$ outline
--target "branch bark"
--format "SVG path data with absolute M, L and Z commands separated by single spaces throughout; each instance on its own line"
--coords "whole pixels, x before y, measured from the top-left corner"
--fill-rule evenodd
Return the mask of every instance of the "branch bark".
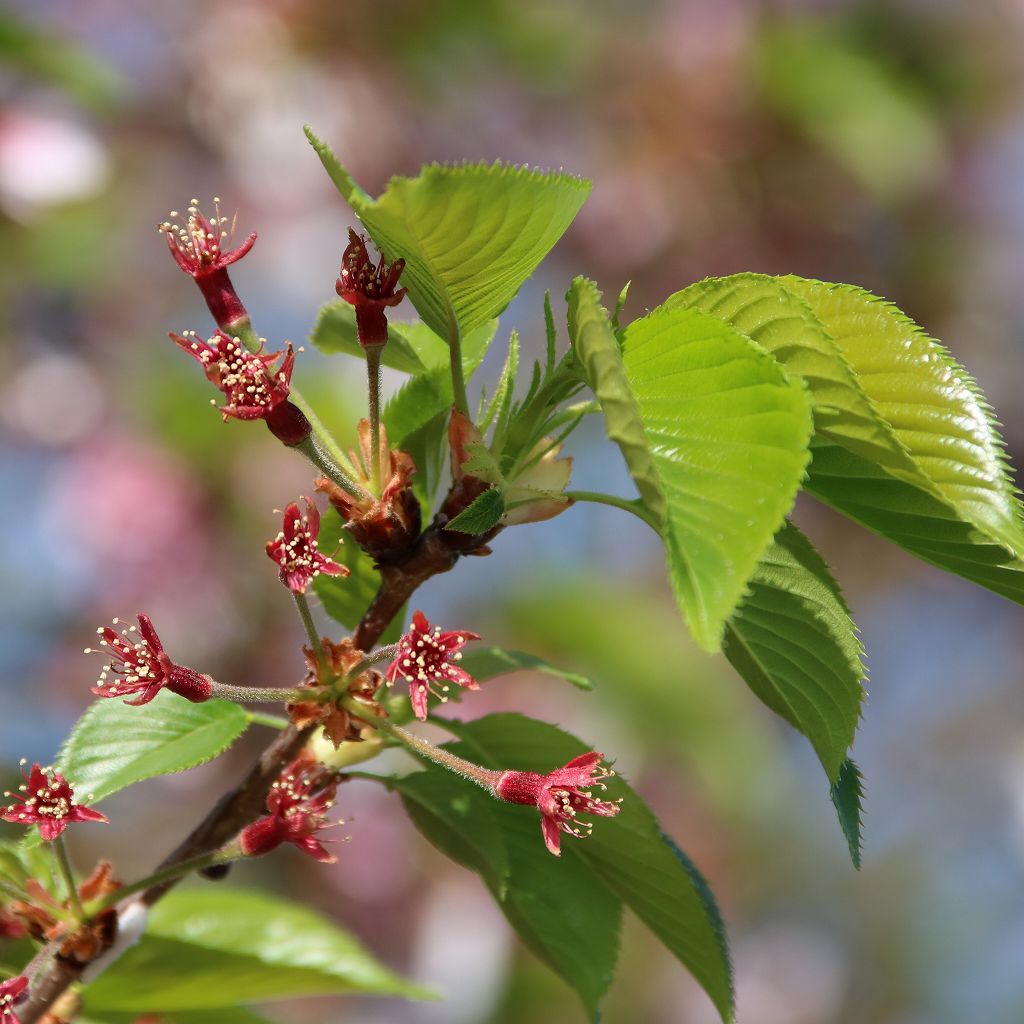
M 157 872 L 214 850 L 235 837 L 240 830 L 263 813 L 270 786 L 310 739 L 314 727 L 299 729 L 291 725 L 273 740 L 239 784 L 226 793 L 183 841 L 157 866 Z M 473 550 L 473 542 L 463 534 L 446 533 L 442 527 L 449 517 L 442 513 L 420 538 L 415 546 L 399 561 L 381 567 L 381 585 L 351 637 L 356 648 L 365 652 L 375 646 L 393 619 L 424 581 L 453 568 L 461 555 L 485 552 Z M 59 939 L 42 950 L 26 968 L 30 976 L 29 998 L 17 1011 L 22 1024 L 35 1024 L 89 966 L 58 957 Z M 133 902 L 152 906 L 182 878 L 159 884 L 129 898 L 119 908 L 120 913 Z

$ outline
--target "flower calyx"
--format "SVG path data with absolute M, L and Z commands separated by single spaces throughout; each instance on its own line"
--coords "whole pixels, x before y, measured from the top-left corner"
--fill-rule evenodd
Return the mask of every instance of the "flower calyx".
M 456 664 L 462 657 L 461 649 L 471 640 L 479 640 L 481 636 L 469 631 L 456 631 L 442 632 L 440 627 L 433 627 L 420 610 L 415 610 L 410 630 L 400 639 L 396 656 L 385 671 L 385 678 L 389 686 L 402 677 L 408 682 L 410 702 L 417 719 L 426 721 L 430 696 L 435 696 L 443 703 L 448 701 L 450 688 L 452 684 L 471 690 L 479 689 L 479 685 L 470 674 Z
M 116 907 L 110 907 L 93 916 L 86 922 L 69 924 L 70 900 L 58 901 L 38 881 L 31 879 L 26 884 L 26 899 L 17 901 L 10 910 L 23 921 L 29 936 L 46 943 L 64 937 L 57 954 L 64 959 L 80 964 L 89 964 L 109 948 L 116 938 L 118 917 Z M 78 887 L 79 901 L 84 906 L 115 893 L 122 887 L 114 875 L 112 864 L 104 859 Z
M 107 818 L 102 814 L 75 802 L 73 788 L 65 777 L 51 767 L 43 767 L 35 762 L 26 776 L 22 760 L 22 775 L 25 781 L 19 788 L 19 793 L 4 792 L 4 796 L 11 797 L 17 802 L 10 805 L 0 814 L 0 819 L 16 824 L 38 826 L 42 840 L 49 842 L 59 837 L 70 824 L 84 821 L 107 822 Z
M 97 629 L 102 650 L 87 647 L 84 653 L 101 653 L 109 658 L 91 692 L 101 697 L 112 698 L 138 695 L 124 703 L 139 707 L 152 701 L 160 690 L 167 689 L 194 703 L 204 702 L 212 697 L 213 685 L 209 677 L 187 667 L 176 664 L 168 657 L 149 617 L 141 612 L 138 616 L 138 627 L 131 625 L 123 628 L 101 627 Z M 113 618 L 113 627 L 121 626 L 119 618 Z
M 308 750 L 303 750 L 273 784 L 266 800 L 267 815 L 246 827 L 238 838 L 244 856 L 261 856 L 288 842 L 320 862 L 333 863 L 338 859 L 324 847 L 316 834 L 328 826 L 327 812 L 333 807 L 338 781 L 335 774 L 317 761 Z
M 332 505 L 347 523 L 346 527 L 356 543 L 380 564 L 395 560 L 407 552 L 419 538 L 421 527 L 421 510 L 410 483 L 416 469 L 411 457 L 405 452 L 389 449 L 386 432 L 381 426 L 379 463 L 382 468 L 383 485 L 379 497 L 374 497 L 370 467 L 372 463 L 372 441 L 369 421 L 363 418 L 358 425 L 360 453 L 351 452 L 352 464 L 360 469 L 357 480 L 367 497 L 355 499 L 331 480 L 321 476 L 315 483 L 316 489 L 326 494 Z
M 593 789 L 606 790 L 605 780 L 616 773 L 600 765 L 604 755 L 598 752 L 589 752 L 572 759 L 565 765 L 546 775 L 531 772 L 507 771 L 501 774 L 493 788 L 495 795 L 500 799 L 512 803 L 536 806 L 541 816 L 542 833 L 548 850 L 556 856 L 560 855 L 560 840 L 562 832 L 580 839 L 589 836 L 593 827 L 591 822 L 580 820 L 580 814 L 609 817 L 619 814 L 619 801 L 604 800 L 594 796 Z
M 341 298 L 355 307 L 358 341 L 364 348 L 382 346 L 387 342 L 387 323 L 385 309 L 401 302 L 408 289 L 396 287 L 406 262 L 399 258 L 388 265 L 382 253 L 376 267 L 372 264 L 364 237 L 350 229 L 348 245 L 343 253 L 336 291 Z
M 310 699 L 287 704 L 287 712 L 292 723 L 299 728 L 315 725 L 322 727 L 325 736 L 337 749 L 344 742 L 360 742 L 374 732 L 363 718 L 384 718 L 388 714 L 375 698 L 383 683 L 382 674 L 371 669 L 356 671 L 365 660 L 365 654 L 354 647 L 349 637 L 336 644 L 325 638 L 322 643 L 322 662 L 309 648 L 305 650 L 309 670 L 302 688 L 309 689 Z M 352 698 L 365 715 L 358 717 L 340 705 L 344 697 Z
M 320 513 L 315 503 L 308 497 L 303 497 L 307 508 L 303 515 L 297 502 L 291 502 L 284 511 L 282 529 L 275 538 L 266 544 L 267 555 L 278 565 L 280 581 L 295 594 L 304 594 L 314 579 L 321 574 L 333 576 L 349 576 L 349 569 L 321 552 L 318 547 L 318 539 L 320 528 Z

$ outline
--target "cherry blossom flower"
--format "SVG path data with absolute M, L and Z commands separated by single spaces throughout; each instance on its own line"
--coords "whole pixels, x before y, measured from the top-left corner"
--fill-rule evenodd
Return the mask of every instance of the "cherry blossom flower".
M 358 340 L 364 347 L 382 345 L 387 342 L 387 324 L 384 308 L 397 305 L 406 294 L 407 288 L 395 289 L 405 266 L 403 258 L 387 264 L 382 253 L 376 268 L 370 259 L 365 239 L 350 228 L 348 245 L 343 254 L 339 278 L 336 283 L 336 290 L 339 296 L 355 307 Z
M 451 683 L 470 689 L 479 689 L 478 684 L 467 672 L 453 662 L 461 659 L 461 649 L 468 641 L 480 639 L 479 635 L 468 631 L 442 632 L 439 627 L 432 627 L 421 611 L 417 610 L 414 614 L 410 631 L 400 639 L 396 656 L 385 671 L 385 678 L 389 685 L 401 676 L 408 682 L 411 702 L 416 717 L 422 721 L 427 719 L 428 698 L 432 694 L 445 703 Z
M 171 340 L 202 364 L 208 380 L 223 392 L 227 403 L 219 409 L 225 421 L 230 417 L 242 420 L 266 419 L 287 401 L 296 353 L 289 342 L 286 350 L 269 353 L 249 352 L 238 337 L 232 337 L 219 330 L 206 342 L 192 332 L 187 332 L 184 336 L 170 333 Z M 276 370 L 270 368 L 283 356 Z
M 337 858 L 328 851 L 316 837 L 317 832 L 327 826 L 327 813 L 333 805 L 337 787 L 336 778 L 305 749 L 273 785 L 265 802 L 269 815 L 245 827 L 239 839 L 244 856 L 261 856 L 286 843 L 290 843 L 322 863 L 334 863 Z
M 255 243 L 257 235 L 253 232 L 238 248 L 230 248 L 234 227 L 220 211 L 220 199 L 214 197 L 214 217 L 208 220 L 199 209 L 197 199 L 193 199 L 188 209 L 184 224 L 178 223 L 179 211 L 171 211 L 171 219 L 157 226 L 164 235 L 171 253 L 181 270 L 193 277 L 200 289 L 217 324 L 222 327 L 248 320 L 248 315 L 233 287 L 226 268 L 246 255 Z
M 0 983 L 0 1024 L 20 1024 L 19 1019 L 13 1008 L 28 999 L 28 977 L 20 976 Z
M 109 657 L 92 692 L 99 696 L 113 698 L 138 694 L 136 698 L 124 702 L 132 706 L 140 706 L 151 702 L 159 691 L 165 688 L 195 703 L 204 702 L 211 697 L 213 688 L 210 678 L 190 668 L 173 663 L 167 655 L 149 617 L 141 612 L 138 616 L 138 628 L 132 625 L 117 631 L 110 627 L 98 627 L 101 650 L 86 648 L 84 653 L 103 653 Z M 115 617 L 112 626 L 119 626 L 121 621 Z
M 619 813 L 619 802 L 595 798 L 591 791 L 596 788 L 603 791 L 607 788 L 603 780 L 612 776 L 614 772 L 600 765 L 603 755 L 597 752 L 589 752 L 570 760 L 565 766 L 545 775 L 530 772 L 508 771 L 501 774 L 494 787 L 494 792 L 500 799 L 513 803 L 536 806 L 540 812 L 543 837 L 548 850 L 556 856 L 560 856 L 560 837 L 562 832 L 583 839 L 592 831 L 592 823 L 579 820 L 580 814 L 610 817 Z
M 318 537 L 320 529 L 320 514 L 315 504 L 309 497 L 305 497 L 306 513 L 302 514 L 297 503 L 293 502 L 286 507 L 283 516 L 283 529 L 266 547 L 267 555 L 278 565 L 281 582 L 296 594 L 304 594 L 315 577 L 321 574 L 333 576 L 349 576 L 349 569 L 323 554 L 318 548 Z
M 63 776 L 49 767 L 45 768 L 34 762 L 28 776 L 21 770 L 25 783 L 19 788 L 22 795 L 5 792 L 5 796 L 12 797 L 18 802 L 10 805 L 0 815 L 2 819 L 15 824 L 38 826 L 41 838 L 46 842 L 58 838 L 71 823 L 85 821 L 104 822 L 108 820 L 104 815 L 74 802 L 73 788 Z

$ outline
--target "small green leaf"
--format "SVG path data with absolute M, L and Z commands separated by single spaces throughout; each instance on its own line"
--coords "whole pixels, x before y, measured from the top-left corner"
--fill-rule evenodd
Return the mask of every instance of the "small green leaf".
M 823 560 L 796 526 L 788 522 L 775 538 L 752 577 L 749 592 L 728 623 L 723 651 L 750 688 L 764 703 L 809 738 L 831 781 L 835 780 L 853 739 L 860 715 L 865 671 L 856 629 L 837 584 Z
M 322 141 L 307 127 L 305 132 L 333 181 L 388 259 L 405 258 L 406 266 L 401 281 L 424 322 L 445 340 L 457 332 L 463 335 L 499 315 L 572 222 L 589 193 L 590 183 L 561 173 L 543 173 L 499 164 L 471 164 L 455 167 L 429 165 L 415 179 L 393 177 L 381 197 L 372 200 L 354 181 Z
M 539 673 L 562 679 L 581 690 L 592 690 L 592 684 L 587 678 L 579 674 L 561 669 L 534 655 L 523 652 L 495 647 L 482 647 L 475 646 L 464 651 L 460 666 L 478 681 L 485 681 L 500 675 L 520 671 L 527 671 Z
M 131 707 L 118 700 L 107 698 L 99 699 L 87 709 L 73 729 L 57 759 L 56 768 L 69 779 L 81 799 L 96 803 L 131 785 L 152 777 L 181 772 L 211 760 L 229 748 L 247 728 L 248 718 L 245 709 L 231 701 L 215 700 L 194 704 L 175 694 L 163 690 L 146 708 Z
M 476 535 L 480 535 L 486 533 L 497 525 L 505 511 L 505 505 L 500 489 L 492 487 L 479 495 L 467 508 L 445 525 L 445 529 Z
M 327 614 L 349 630 L 354 630 L 375 596 L 380 585 L 380 575 L 371 558 L 344 532 L 342 518 L 332 508 L 323 514 L 318 546 L 326 553 L 335 552 L 343 536 L 347 540 L 336 557 L 350 569 L 350 575 L 346 577 L 319 576 L 314 579 L 313 588 Z M 380 640 L 384 644 L 395 642 L 402 633 L 403 617 L 398 615 Z
M 345 301 L 339 299 L 328 302 L 321 309 L 309 340 L 321 351 L 328 354 L 342 353 L 365 359 L 365 353 L 357 338 L 354 307 Z M 381 354 L 383 365 L 410 374 L 422 373 L 427 368 L 405 338 L 405 328 L 419 326 L 388 322 L 388 341 Z
M 853 865 L 859 870 L 861 863 L 862 837 L 862 811 L 863 789 L 862 776 L 859 768 L 852 759 L 847 758 L 843 762 L 836 780 L 830 788 L 830 796 L 838 814 L 840 824 L 846 838 Z
M 656 818 L 637 793 L 619 778 L 609 784 L 609 796 L 623 798 L 618 817 L 598 820 L 590 837 L 579 841 L 564 836 L 562 862 L 574 873 L 581 862 L 594 870 L 611 892 L 621 898 L 696 978 L 713 1001 L 724 1021 L 733 1021 L 732 973 L 722 920 L 706 882 L 689 861 L 662 832 Z M 580 741 L 556 727 L 516 714 L 493 714 L 472 722 L 445 722 L 461 741 L 453 747 L 459 754 L 492 769 L 514 769 L 547 773 L 588 749 Z M 534 809 L 497 804 L 502 834 L 514 821 L 525 821 L 539 851 L 544 851 L 537 814 Z M 572 907 L 556 897 L 552 908 L 563 913 L 575 913 Z M 468 790 L 474 787 L 455 778 L 456 783 Z
M 431 993 L 399 977 L 377 962 L 353 937 L 332 922 L 306 908 L 260 892 L 204 889 L 173 891 L 152 909 L 143 939 L 84 991 L 85 1011 L 102 1016 L 104 1011 L 169 1012 L 210 1009 L 279 998 L 350 992 L 430 999 Z
M 449 349 L 446 341 L 439 337 L 423 323 L 390 320 L 388 324 L 388 341 L 382 352 L 382 361 L 385 366 L 410 374 L 417 374 L 449 365 Z M 340 299 L 329 302 L 322 307 L 310 338 L 315 347 L 328 354 L 341 353 L 364 359 L 365 355 L 357 337 L 354 307 Z M 493 319 L 467 334 L 462 340 L 462 352 L 465 372 L 470 375 L 482 360 L 498 326 L 498 319 Z
M 718 649 L 726 621 L 744 595 L 750 577 L 793 502 L 805 471 L 812 426 L 809 400 L 801 383 L 788 379 L 777 362 L 761 348 L 717 318 L 689 309 L 663 307 L 630 324 L 624 333 L 622 351 L 592 286 L 578 278 L 569 294 L 570 328 L 575 350 L 604 411 L 609 436 L 618 443 L 645 502 L 660 524 L 676 598 L 698 643 L 707 650 Z
M 442 853 L 480 875 L 510 923 L 530 949 L 578 992 L 591 1017 L 595 1016 L 601 1000 L 611 982 L 618 951 L 621 903 L 586 864 L 575 858 L 555 859 L 544 848 L 537 823 L 527 816 L 510 814 L 481 790 L 446 771 L 429 766 L 427 770 L 393 781 L 416 827 Z

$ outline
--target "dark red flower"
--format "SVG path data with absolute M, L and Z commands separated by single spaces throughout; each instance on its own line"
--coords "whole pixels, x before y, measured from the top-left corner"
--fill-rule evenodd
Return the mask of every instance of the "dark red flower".
M 556 856 L 560 855 L 560 836 L 562 832 L 582 839 L 592 832 L 592 823 L 579 820 L 578 815 L 585 814 L 610 817 L 619 813 L 619 802 L 597 799 L 591 794 L 594 787 L 603 791 L 607 788 L 603 780 L 615 773 L 601 766 L 602 753 L 590 752 L 574 758 L 564 766 L 546 775 L 529 772 L 507 771 L 500 776 L 494 788 L 496 795 L 501 799 L 515 804 L 536 805 L 542 817 L 542 832 L 547 849 Z
M 384 345 L 387 339 L 386 307 L 397 305 L 406 294 L 407 288 L 395 289 L 405 266 L 403 258 L 386 265 L 383 253 L 376 268 L 370 259 L 365 239 L 350 228 L 348 245 L 343 254 L 339 278 L 336 283 L 336 290 L 339 296 L 355 307 L 358 339 L 363 346 Z
M 253 232 L 238 248 L 230 248 L 234 227 L 220 212 L 220 198 L 214 198 L 214 217 L 208 220 L 199 209 L 197 199 L 193 199 L 183 225 L 178 223 L 179 211 L 171 211 L 171 219 L 157 226 L 165 236 L 170 252 L 181 269 L 194 278 L 219 326 L 223 327 L 249 318 L 246 311 L 235 291 L 227 272 L 226 268 L 247 254 L 258 237 Z
M 297 503 L 291 502 L 284 511 L 282 531 L 266 545 L 267 554 L 279 567 L 280 580 L 294 593 L 303 594 L 316 576 L 323 574 L 334 576 L 349 576 L 349 569 L 320 552 L 317 540 L 320 528 L 320 514 L 315 504 L 309 497 L 305 497 L 306 515 L 301 514 Z
M 112 627 L 99 627 L 96 632 L 102 637 L 99 645 L 106 650 L 86 648 L 84 653 L 102 653 L 109 657 L 92 692 L 100 697 L 119 697 L 138 694 L 136 698 L 124 702 L 134 707 L 150 703 L 161 689 L 166 688 L 194 703 L 205 702 L 212 694 L 212 684 L 208 677 L 190 668 L 174 664 L 167 655 L 149 617 L 140 613 L 138 617 L 139 627 L 132 625 L 117 632 Z M 113 625 L 120 626 L 120 619 L 114 618 Z M 107 681 L 112 674 L 115 679 Z
M 316 837 L 316 833 L 327 826 L 327 813 L 333 805 L 337 787 L 336 778 L 305 749 L 273 785 L 265 803 L 270 814 L 246 827 L 240 835 L 241 848 L 245 856 L 261 856 L 286 843 L 291 843 L 313 858 L 325 863 L 334 863 L 337 858 L 328 852 Z
M 218 330 L 208 341 L 203 341 L 192 331 L 183 336 L 171 333 L 170 337 L 178 346 L 191 355 L 202 365 L 209 381 L 225 394 L 226 403 L 220 410 L 225 420 L 230 417 L 245 420 L 268 419 L 288 398 L 295 354 L 290 342 L 286 350 L 270 353 L 250 352 L 240 341 Z M 271 366 L 284 356 L 276 371 Z
M 19 1019 L 13 1008 L 28 999 L 28 978 L 24 976 L 19 976 L 4 982 L 0 982 L 0 1024 L 20 1024 Z
M 27 776 L 22 772 L 25 782 L 20 788 L 21 795 L 5 792 L 5 796 L 14 798 L 18 803 L 9 805 L 0 817 L 9 822 L 25 825 L 38 825 L 41 838 L 45 841 L 53 841 L 73 822 L 89 821 L 106 822 L 107 818 L 100 813 L 74 803 L 72 787 L 62 775 L 50 768 L 44 768 L 35 762 Z
M 461 649 L 468 641 L 480 639 L 479 635 L 466 631 L 441 632 L 440 627 L 432 627 L 421 611 L 417 610 L 414 614 L 410 631 L 400 639 L 397 654 L 386 670 L 385 677 L 389 685 L 401 676 L 408 682 L 412 707 L 417 718 L 426 721 L 429 695 L 433 694 L 443 702 L 447 701 L 447 694 L 452 683 L 470 689 L 479 689 L 478 684 L 467 672 L 451 662 L 462 659 Z

